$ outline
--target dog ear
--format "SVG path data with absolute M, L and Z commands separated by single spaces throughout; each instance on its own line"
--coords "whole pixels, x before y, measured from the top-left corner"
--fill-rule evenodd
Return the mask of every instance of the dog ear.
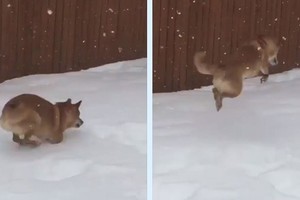
M 67 103 L 71 103 L 71 99 L 69 97 L 66 102 Z
M 78 108 L 80 105 L 81 105 L 82 101 L 81 99 L 80 101 L 75 104 Z
M 264 35 L 258 35 L 257 37 L 257 41 L 261 48 L 264 49 L 266 47 L 267 43 L 264 38 Z

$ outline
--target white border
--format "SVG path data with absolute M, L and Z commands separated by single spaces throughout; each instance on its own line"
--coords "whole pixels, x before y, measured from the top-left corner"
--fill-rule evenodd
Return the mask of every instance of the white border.
M 153 36 L 153 26 L 152 22 L 153 16 L 152 0 L 147 0 L 147 200 L 152 200 L 153 196 L 153 188 L 152 190 L 153 182 L 153 156 L 152 127 L 152 121 L 153 117 L 152 112 L 152 85 L 153 81 L 152 76 L 152 66 L 153 42 L 152 43 Z

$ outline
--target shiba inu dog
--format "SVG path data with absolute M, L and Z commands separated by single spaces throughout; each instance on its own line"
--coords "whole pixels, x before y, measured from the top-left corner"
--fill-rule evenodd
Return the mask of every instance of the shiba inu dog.
M 80 119 L 80 114 L 79 107 L 82 101 L 72 104 L 70 99 L 64 102 L 58 102 L 54 104 L 36 95 L 30 94 L 23 94 L 13 98 L 6 103 L 2 111 L 2 114 L 0 118 L 0 124 L 2 128 L 13 133 L 13 141 L 22 145 L 38 145 L 46 141 L 50 143 L 60 143 L 63 139 L 63 133 L 66 129 L 74 127 L 78 128 L 83 124 L 83 120 Z
M 236 51 L 222 64 L 210 64 L 205 61 L 206 52 L 197 52 L 194 56 L 194 64 L 199 72 L 203 74 L 213 75 L 213 83 L 214 87 L 212 91 L 213 91 L 217 111 L 221 110 L 222 104 L 222 100 L 227 97 L 232 98 L 237 97 L 241 93 L 243 85 L 243 79 L 253 77 L 259 75 L 260 71 L 262 74 L 261 83 L 267 81 L 269 74 L 269 67 L 272 66 L 277 65 L 278 63 L 277 55 L 280 48 L 281 41 L 275 37 L 259 35 L 256 40 L 245 43 Z

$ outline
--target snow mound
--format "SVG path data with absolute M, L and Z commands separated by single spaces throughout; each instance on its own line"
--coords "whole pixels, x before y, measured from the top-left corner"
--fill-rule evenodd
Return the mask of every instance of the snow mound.
M 0 172 L 0 199 L 7 200 L 77 200 L 88 199 L 125 200 L 146 200 L 146 59 L 137 59 L 139 60 L 121 62 L 82 71 L 61 74 L 35 75 L 10 80 L 0 84 L 1 97 L 0 102 L 1 107 L 11 98 L 22 93 L 33 93 L 41 96 L 52 102 L 63 101 L 70 97 L 74 101 L 82 100 L 81 111 L 81 117 L 86 123 L 79 129 L 68 130 L 65 134 L 65 138 L 63 142 L 57 145 L 45 144 L 37 148 L 20 147 L 11 141 L 12 134 L 0 129 Z
M 154 94 L 154 200 L 161 200 L 169 199 L 176 200 L 251 200 L 255 199 L 272 200 L 300 200 L 299 180 L 300 176 L 300 86 L 300 69 L 295 69 L 281 74 L 271 75 L 266 83 L 260 84 L 259 78 L 249 79 L 245 81 L 243 93 L 235 99 L 225 99 L 221 111 L 217 112 L 214 103 L 211 86 L 195 90 L 164 94 Z

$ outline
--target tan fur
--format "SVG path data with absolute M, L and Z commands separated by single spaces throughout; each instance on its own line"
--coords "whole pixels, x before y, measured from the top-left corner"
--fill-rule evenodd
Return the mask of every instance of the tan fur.
M 213 92 L 216 103 L 216 107 L 219 112 L 222 106 L 222 101 L 224 97 L 228 97 L 232 98 L 236 97 L 241 93 L 243 85 L 243 79 L 252 77 L 257 76 L 261 72 L 263 75 L 261 82 L 265 82 L 267 80 L 270 66 L 278 64 L 277 55 L 280 47 L 279 40 L 273 37 L 259 35 L 257 39 L 244 44 L 227 59 L 224 63 L 220 64 L 210 64 L 206 62 L 206 52 L 197 52 L 194 57 L 194 63 L 198 71 L 203 74 L 213 75 L 213 83 L 214 87 Z
M 63 139 L 63 132 L 67 129 L 73 127 L 79 127 L 84 123 L 79 117 L 80 113 L 79 108 L 81 101 L 73 105 L 70 98 L 65 102 L 60 102 L 53 104 L 46 100 L 36 95 L 30 94 L 23 94 L 13 98 L 6 103 L 2 111 L 2 114 L 0 118 L 0 123 L 2 128 L 13 133 L 13 141 L 22 144 L 38 145 L 45 141 L 52 143 L 60 143 Z

